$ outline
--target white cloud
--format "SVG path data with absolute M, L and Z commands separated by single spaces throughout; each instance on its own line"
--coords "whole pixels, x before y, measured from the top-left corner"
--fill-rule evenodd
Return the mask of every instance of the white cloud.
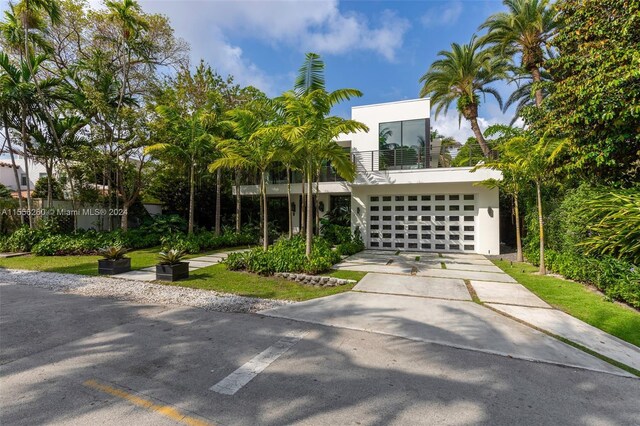
M 266 73 L 248 58 L 240 46 L 243 40 L 252 40 L 277 48 L 283 47 L 303 52 L 312 51 L 322 54 L 338 55 L 360 50 L 374 52 L 389 61 L 395 60 L 395 54 L 402 45 L 404 37 L 410 26 L 409 21 L 398 16 L 394 12 L 386 11 L 379 15 L 381 21 L 374 25 L 364 15 L 340 11 L 338 0 L 298 1 L 287 0 L 225 1 L 210 1 L 142 0 L 142 6 L 145 11 L 164 14 L 169 16 L 178 36 L 188 41 L 192 47 L 192 57 L 195 62 L 204 57 L 220 74 L 232 74 L 240 84 L 252 84 L 270 94 L 274 94 L 274 76 L 267 77 Z M 275 76 L 276 81 L 286 76 Z
M 421 18 L 421 22 L 425 27 L 444 26 L 455 24 L 458 20 L 464 7 L 460 1 L 450 1 L 443 5 L 436 6 L 429 8 L 425 14 Z

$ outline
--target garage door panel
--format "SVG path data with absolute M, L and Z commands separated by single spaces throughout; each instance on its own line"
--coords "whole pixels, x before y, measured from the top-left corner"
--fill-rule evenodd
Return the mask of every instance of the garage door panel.
M 475 251 L 476 226 L 475 221 L 477 211 L 475 194 L 418 194 L 416 195 L 371 196 L 369 200 L 369 246 L 375 249 L 470 252 Z

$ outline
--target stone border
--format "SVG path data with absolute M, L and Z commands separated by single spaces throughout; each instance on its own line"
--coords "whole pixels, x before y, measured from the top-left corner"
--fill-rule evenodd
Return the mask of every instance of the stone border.
M 299 283 L 316 287 L 334 287 L 342 285 L 351 284 L 358 282 L 354 280 L 336 278 L 334 277 L 312 275 L 304 274 L 290 273 L 284 272 L 286 273 L 274 273 L 275 276 Z

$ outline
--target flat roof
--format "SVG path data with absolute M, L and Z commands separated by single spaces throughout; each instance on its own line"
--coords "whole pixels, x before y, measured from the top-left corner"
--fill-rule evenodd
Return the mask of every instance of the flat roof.
M 387 102 L 372 104 L 353 106 L 352 109 L 364 108 L 385 105 L 397 104 L 404 103 L 408 103 L 426 101 L 430 101 L 430 97 L 424 97 L 426 98 L 421 98 L 404 100 Z

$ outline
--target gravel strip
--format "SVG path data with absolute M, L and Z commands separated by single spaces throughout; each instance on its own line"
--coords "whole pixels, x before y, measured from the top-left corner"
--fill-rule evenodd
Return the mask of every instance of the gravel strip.
M 229 312 L 255 312 L 292 303 L 291 301 L 254 298 L 246 297 L 206 290 L 188 288 L 106 277 L 98 277 L 48 272 L 4 269 L 0 269 L 0 284 L 11 284 L 28 285 L 60 292 L 88 296 L 104 297 L 138 302 L 143 303 L 190 306 L 212 311 Z

